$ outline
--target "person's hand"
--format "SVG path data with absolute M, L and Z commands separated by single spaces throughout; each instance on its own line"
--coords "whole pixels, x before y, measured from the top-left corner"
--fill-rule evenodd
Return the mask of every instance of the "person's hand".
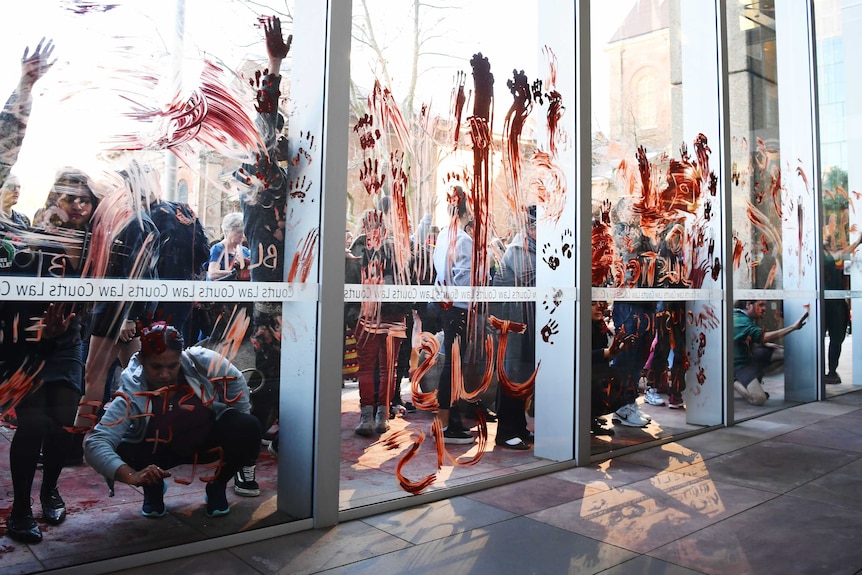
M 809 316 L 809 312 L 807 310 L 797 321 L 794 325 L 795 330 L 799 330 L 805 325 L 806 321 Z
M 273 59 L 281 60 L 285 58 L 289 52 L 292 41 L 292 35 L 288 36 L 287 41 L 283 40 L 280 19 L 275 16 L 267 17 L 263 22 L 268 56 Z
M 152 485 L 156 484 L 163 479 L 171 476 L 170 472 L 162 469 L 154 464 L 152 464 L 139 471 L 133 472 L 126 477 L 126 483 L 133 486 Z
M 632 348 L 637 338 L 636 334 L 627 335 L 623 325 L 614 335 L 609 349 L 609 353 L 611 356 L 615 356 L 621 351 Z
M 22 66 L 21 79 L 22 86 L 27 87 L 32 87 L 40 78 L 46 74 L 56 61 L 50 59 L 54 49 L 53 41 L 49 39 L 43 47 L 46 38 L 42 38 L 33 53 L 29 55 L 29 47 L 25 49 L 21 62 Z
M 122 343 L 128 343 L 135 337 L 137 329 L 135 322 L 132 320 L 128 319 L 124 321 L 122 326 L 118 337 L 118 341 Z
M 74 312 L 64 315 L 65 307 L 65 303 L 57 304 L 51 303 L 43 316 L 41 337 L 47 339 L 56 337 L 66 332 L 72 321 L 76 316 Z

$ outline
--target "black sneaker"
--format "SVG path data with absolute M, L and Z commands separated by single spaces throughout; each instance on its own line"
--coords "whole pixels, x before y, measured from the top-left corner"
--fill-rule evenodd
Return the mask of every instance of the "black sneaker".
M 497 414 L 487 406 L 484 402 L 480 400 L 476 405 L 483 411 L 485 418 L 486 422 L 497 422 L 498 418 Z
M 40 495 L 43 512 L 43 519 L 48 523 L 52 525 L 57 525 L 63 522 L 66 517 L 67 513 L 65 504 L 59 493 L 58 487 L 56 487 L 46 495 Z
M 246 497 L 255 497 L 260 495 L 260 489 L 258 484 L 255 479 L 255 465 L 244 466 L 236 472 L 234 479 L 234 490 L 238 495 Z
M 142 506 L 142 516 L 150 518 L 160 518 L 166 516 L 166 509 L 163 498 L 164 494 L 168 488 L 166 484 L 163 480 L 159 483 L 154 485 L 148 485 L 143 487 L 144 499 Z
M 230 506 L 227 500 L 225 491 L 226 485 L 223 484 L 217 485 L 212 482 L 206 484 L 206 515 L 212 518 L 227 515 L 230 511 Z
M 448 429 L 448 428 L 443 431 L 443 439 L 445 444 L 472 444 L 475 440 L 474 436 L 469 431 L 463 430 Z
M 824 378 L 824 383 L 832 385 L 843 383 L 840 377 L 837 373 L 834 372 L 826 374 Z

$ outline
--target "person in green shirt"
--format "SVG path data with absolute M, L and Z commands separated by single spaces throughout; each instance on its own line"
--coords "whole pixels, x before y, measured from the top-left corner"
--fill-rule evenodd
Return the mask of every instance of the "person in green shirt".
M 765 345 L 775 342 L 786 335 L 803 327 L 809 315 L 807 311 L 794 323 L 786 327 L 772 331 L 766 331 L 756 323 L 764 317 L 766 309 L 765 300 L 737 300 L 734 304 L 733 316 L 734 324 L 734 389 L 752 405 L 761 406 L 767 401 L 769 395 L 762 389 L 762 379 L 765 369 L 769 364 L 774 350 L 773 346 Z

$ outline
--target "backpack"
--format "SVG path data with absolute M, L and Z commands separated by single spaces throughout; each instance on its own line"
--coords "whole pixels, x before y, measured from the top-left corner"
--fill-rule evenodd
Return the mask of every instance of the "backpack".
M 197 279 L 209 258 L 209 242 L 201 222 L 187 203 L 171 201 L 160 201 L 151 205 L 150 216 L 159 231 L 161 244 L 158 263 L 158 277 L 162 279 L 179 279 L 184 280 Z

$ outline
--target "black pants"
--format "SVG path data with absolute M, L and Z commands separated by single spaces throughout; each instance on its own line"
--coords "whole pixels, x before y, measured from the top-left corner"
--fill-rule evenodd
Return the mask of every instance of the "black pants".
M 31 491 L 41 449 L 43 456 L 43 465 L 41 493 L 46 495 L 56 487 L 67 453 L 71 447 L 72 435 L 62 428 L 73 424 L 77 408 L 81 395 L 72 382 L 45 382 L 36 390 L 28 394 L 16 407 L 18 425 L 10 446 L 9 456 L 14 495 L 13 512 L 19 515 L 27 514 L 30 510 Z
M 196 453 L 198 463 L 211 463 L 219 461 L 219 456 L 214 450 L 220 446 L 223 452 L 221 465 L 213 482 L 226 484 L 242 466 L 257 459 L 262 433 L 259 420 L 251 414 L 245 414 L 233 409 L 227 409 L 214 423 L 209 433 L 204 439 L 198 449 L 191 453 L 186 450 L 181 452 L 172 448 L 170 443 L 159 444 L 154 453 L 152 442 L 130 443 L 124 442 L 119 445 L 117 452 L 124 462 L 136 470 L 141 470 L 152 463 L 164 469 L 169 469 L 178 465 L 194 463 Z M 212 471 L 201 471 L 206 476 L 212 475 L 216 472 L 214 467 Z
M 824 325 L 825 329 L 829 336 L 829 340 L 827 362 L 828 373 L 834 373 L 838 366 L 844 340 L 847 334 L 847 328 L 850 322 L 850 311 L 845 300 L 828 300 L 825 302 Z
M 456 338 L 461 335 L 460 345 L 462 352 L 466 347 L 464 337 L 466 332 L 467 310 L 453 306 L 448 309 L 444 310 L 442 315 L 443 319 L 444 343 L 443 341 L 444 361 L 438 387 L 438 400 L 440 409 L 448 409 L 453 408 L 451 400 L 452 394 L 451 370 L 452 364 L 452 347 Z

